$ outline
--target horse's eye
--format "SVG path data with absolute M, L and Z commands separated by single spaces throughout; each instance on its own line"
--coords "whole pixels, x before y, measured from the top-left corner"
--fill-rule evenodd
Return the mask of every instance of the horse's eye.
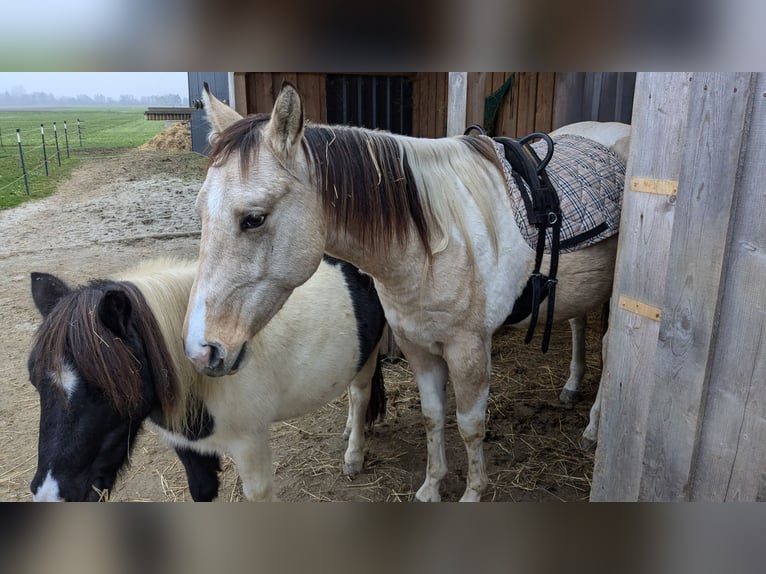
M 241 225 L 241 229 L 244 231 L 250 229 L 254 229 L 259 227 L 263 225 L 266 219 L 267 215 L 265 214 L 247 214 L 242 220 Z

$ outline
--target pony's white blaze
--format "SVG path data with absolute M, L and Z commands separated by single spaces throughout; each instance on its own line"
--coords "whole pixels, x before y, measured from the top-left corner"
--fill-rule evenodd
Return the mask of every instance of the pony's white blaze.
M 79 383 L 79 378 L 74 370 L 70 366 L 66 365 L 61 371 L 59 379 L 60 383 L 64 389 L 67 396 L 70 400 Z
M 45 479 L 38 489 L 36 493 L 33 494 L 33 502 L 60 502 L 64 500 L 60 496 L 60 491 L 59 484 L 53 476 L 51 471 L 49 471 Z

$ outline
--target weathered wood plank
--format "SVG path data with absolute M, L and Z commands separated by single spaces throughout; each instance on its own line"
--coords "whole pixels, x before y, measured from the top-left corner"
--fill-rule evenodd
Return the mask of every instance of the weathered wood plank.
M 577 72 L 567 72 L 565 73 L 556 73 L 556 82 L 554 95 L 553 116 L 553 122 L 552 127 L 554 130 L 562 126 L 582 119 L 582 110 L 585 73 Z
M 324 122 L 323 117 L 326 117 L 326 103 L 324 87 L 324 74 L 302 73 L 297 75 L 297 86 L 304 102 L 306 119 L 316 123 Z
M 269 113 L 273 109 L 275 94 L 273 90 L 273 74 L 269 72 L 252 73 L 255 84 L 255 108 L 251 110 L 251 113 Z
M 508 99 L 506 104 L 502 106 L 498 121 L 496 134 L 514 137 L 519 137 L 518 127 L 519 105 L 519 75 L 517 72 L 511 87 L 510 93 L 506 96 Z M 502 84 L 507 78 L 505 74 L 500 78 L 496 78 L 497 74 L 493 74 L 493 83 L 500 80 L 493 88 L 490 93 L 494 93 Z
M 693 460 L 701 425 L 708 380 L 709 357 L 714 343 L 725 251 L 729 234 L 743 131 L 749 109 L 751 86 L 749 73 L 694 73 L 691 84 L 685 146 L 683 151 L 675 222 L 670 243 L 671 251 L 666 286 L 655 369 L 656 384 L 649 405 L 643 474 L 639 494 L 641 500 L 688 500 Z
M 660 307 L 668 265 L 668 253 L 674 218 L 674 203 L 664 196 L 626 192 L 624 197 L 615 278 L 607 339 L 608 350 L 602 380 L 602 410 L 591 494 L 591 500 L 634 500 L 638 498 L 648 406 L 654 378 L 654 357 L 660 323 L 620 309 L 617 304 L 620 295 Z M 689 74 L 643 74 L 638 74 L 634 102 L 632 138 L 626 178 L 637 177 L 678 180 L 684 139 L 689 88 Z M 566 83 L 577 79 L 565 78 Z
M 466 125 L 476 124 L 483 126 L 484 105 L 486 88 L 486 78 L 489 73 L 483 72 L 469 72 L 467 83 L 467 110 Z
M 711 367 L 710 382 L 690 498 L 694 500 L 716 501 L 739 500 L 766 500 L 766 384 L 766 313 L 764 291 L 766 280 L 766 197 L 763 191 L 766 156 L 766 84 L 766 74 L 762 73 L 756 77 L 749 131 L 742 152 L 742 165 L 736 197 L 737 202 L 727 263 L 716 348 Z
M 413 135 L 416 137 L 427 137 L 428 133 L 427 119 L 426 118 L 428 102 L 428 74 L 424 73 L 419 73 L 413 81 Z
M 518 73 L 519 91 L 519 105 L 517 125 L 517 134 L 521 136 L 534 132 L 534 125 L 536 110 L 537 96 L 537 73 L 525 72 Z
M 244 116 L 248 114 L 247 103 L 247 88 L 245 74 L 242 72 L 233 72 L 233 98 L 235 110 L 240 114 Z
M 467 95 L 467 72 L 449 72 L 448 97 L 447 122 L 447 136 L 453 136 L 462 134 L 465 129 L 466 123 Z
M 449 73 L 440 72 L 435 74 L 435 83 L 436 87 L 434 111 L 434 117 L 435 121 L 433 138 L 444 137 L 447 133 L 447 128 L 448 98 L 447 94 L 448 90 Z M 467 125 L 465 118 L 464 125 L 460 133 L 462 133 Z M 467 92 L 466 94 L 466 108 L 467 106 Z
M 534 124 L 533 130 L 545 133 L 552 131 L 553 104 L 554 96 L 555 73 L 549 72 L 539 72 L 538 77 Z

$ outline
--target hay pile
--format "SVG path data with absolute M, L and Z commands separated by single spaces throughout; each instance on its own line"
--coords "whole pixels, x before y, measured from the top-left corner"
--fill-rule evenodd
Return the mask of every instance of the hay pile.
M 191 151 L 191 134 L 189 122 L 178 122 L 173 124 L 158 134 L 146 143 L 138 147 L 138 149 L 152 151 Z

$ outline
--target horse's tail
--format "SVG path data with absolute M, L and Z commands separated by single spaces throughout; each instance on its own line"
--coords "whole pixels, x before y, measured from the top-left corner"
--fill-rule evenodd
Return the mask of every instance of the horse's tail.
M 365 421 L 368 426 L 372 426 L 376 421 L 383 421 L 385 417 L 386 405 L 386 399 L 383 374 L 381 365 L 382 361 L 379 356 L 376 360 L 376 365 L 374 373 L 371 380 L 371 387 L 370 400 L 368 404 Z

